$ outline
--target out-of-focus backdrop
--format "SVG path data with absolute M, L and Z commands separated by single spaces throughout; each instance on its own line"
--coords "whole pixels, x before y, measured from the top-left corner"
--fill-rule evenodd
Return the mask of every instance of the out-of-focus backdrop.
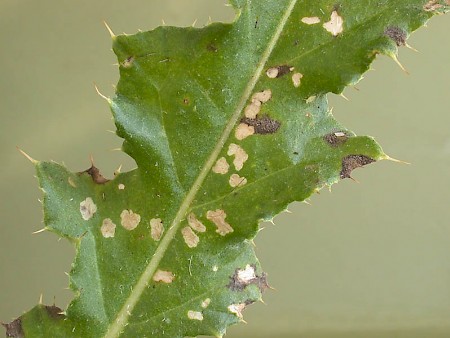
M 360 184 L 347 180 L 311 199 L 312 205 L 292 204 L 290 214 L 282 214 L 275 219 L 276 226 L 268 224 L 256 240 L 258 254 L 275 290 L 265 294 L 266 305 L 258 304 L 247 309 L 245 315 L 248 324 L 234 327 L 229 331 L 229 337 L 409 337 L 450 337 L 450 109 L 448 103 L 450 83 L 449 57 L 450 53 L 450 17 L 440 16 L 431 21 L 428 27 L 414 34 L 408 42 L 421 52 L 402 49 L 399 57 L 411 74 L 405 74 L 388 58 L 380 57 L 357 90 L 349 88 L 345 92 L 351 103 L 339 97 L 330 97 L 335 115 L 347 126 L 359 134 L 375 135 L 390 156 L 413 163 L 408 165 L 385 162 L 369 166 L 353 174 Z M 125 155 L 112 149 L 120 147 L 121 140 L 108 130 L 115 130 L 107 104 L 94 92 L 94 81 L 105 95 L 112 96 L 118 73 L 108 34 L 102 23 L 105 19 L 116 33 L 151 29 L 162 23 L 186 26 L 197 20 L 197 27 L 204 25 L 210 15 L 213 21 L 231 21 L 234 13 L 222 0 L 157 0 L 105 1 L 1 0 L 0 7 L 0 320 L 6 322 L 35 305 L 42 293 L 44 302 L 65 306 L 73 295 L 66 289 L 68 279 L 64 272 L 69 271 L 74 251 L 71 244 L 51 233 L 31 234 L 42 227 L 38 189 L 32 165 L 15 149 L 17 145 L 37 159 L 64 162 L 72 171 L 81 171 L 89 167 L 89 155 L 93 155 L 97 165 L 107 177 L 122 163 L 125 170 L 134 168 L 134 162 Z

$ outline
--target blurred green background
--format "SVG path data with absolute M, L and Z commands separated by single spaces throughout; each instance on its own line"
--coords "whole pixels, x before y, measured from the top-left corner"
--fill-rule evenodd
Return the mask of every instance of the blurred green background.
M 257 304 L 246 310 L 245 317 L 249 324 L 234 327 L 228 332 L 230 337 L 409 337 L 450 337 L 450 117 L 448 103 L 449 87 L 450 17 L 441 16 L 433 19 L 427 29 L 419 30 L 408 42 L 421 52 L 402 49 L 400 59 L 412 74 L 406 75 L 390 59 L 380 57 L 357 90 L 349 88 L 345 93 L 351 102 L 331 96 L 331 104 L 338 119 L 357 133 L 375 135 L 390 156 L 413 163 L 408 166 L 385 161 L 353 173 L 360 184 L 347 180 L 311 199 L 312 206 L 295 203 L 291 207 L 292 214 L 282 214 L 275 219 L 276 226 L 268 224 L 256 239 L 258 255 L 276 291 L 268 291 L 265 297 L 267 305 Z M 210 16 L 215 21 L 230 21 L 233 17 L 232 9 L 224 6 L 224 0 L 166 0 L 97 1 L 0 0 L 0 153 L 2 162 L 0 166 L 0 320 L 6 322 L 35 305 L 42 293 L 44 301 L 64 307 L 70 300 L 65 271 L 69 271 L 74 251 L 71 244 L 49 233 L 31 234 L 42 227 L 38 190 L 32 165 L 17 152 L 16 145 L 38 159 L 63 162 L 74 172 L 88 168 L 90 154 L 107 177 L 122 163 L 125 169 L 134 168 L 134 162 L 125 155 L 111 149 L 120 147 L 121 140 L 106 130 L 115 130 L 107 104 L 95 93 L 93 82 L 107 95 L 112 96 L 118 73 L 108 34 L 101 21 L 106 20 L 116 33 L 152 29 L 164 19 L 167 25 L 189 25 L 197 19 L 197 27 L 204 25 Z

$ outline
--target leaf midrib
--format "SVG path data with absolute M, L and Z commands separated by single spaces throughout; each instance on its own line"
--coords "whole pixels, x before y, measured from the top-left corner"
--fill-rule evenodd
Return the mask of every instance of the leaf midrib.
M 118 338 L 128 322 L 128 319 L 146 288 L 149 280 L 152 278 L 158 266 L 170 244 L 175 237 L 180 225 L 191 205 L 195 197 L 230 136 L 235 125 L 242 114 L 243 110 L 263 72 L 264 68 L 276 45 L 287 22 L 298 0 L 291 0 L 264 52 L 253 75 L 248 83 L 236 109 L 213 150 L 203 166 L 191 188 L 182 203 L 169 229 L 161 240 L 159 245 L 149 263 L 115 318 L 112 322 L 103 338 Z

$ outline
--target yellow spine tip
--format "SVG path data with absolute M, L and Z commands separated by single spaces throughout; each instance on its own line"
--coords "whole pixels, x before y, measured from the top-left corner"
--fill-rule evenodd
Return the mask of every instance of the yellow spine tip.
M 117 175 L 121 173 L 122 165 L 122 164 L 115 170 L 114 174 Z
M 347 101 L 351 101 L 343 94 L 345 93 L 340 93 L 342 94 L 338 95 Z
M 104 26 L 105 26 L 109 33 L 112 39 L 115 39 L 116 37 L 116 35 L 115 34 L 107 23 L 106 21 L 103 21 Z
M 410 74 L 407 70 L 401 63 L 398 59 L 397 57 L 398 56 L 393 53 L 389 54 L 388 56 L 392 58 L 397 65 L 408 75 Z
M 29 155 L 21 149 L 18 147 L 17 146 L 17 150 L 26 158 L 33 164 L 35 165 L 39 163 L 40 162 L 34 159 Z
M 360 182 L 356 179 L 352 177 L 349 178 L 355 182 L 355 183 L 360 184 Z
M 98 95 L 109 103 L 113 102 L 111 100 L 111 99 L 101 93 L 98 88 L 96 84 L 94 82 L 94 87 Z
M 47 231 L 47 229 L 46 228 L 42 228 L 42 229 L 32 232 L 32 234 L 39 234 L 45 231 Z
M 411 50 L 415 52 L 420 52 L 418 50 L 407 43 L 405 43 L 405 47 L 406 47 Z
M 384 155 L 383 160 L 387 160 L 398 163 L 403 164 L 409 165 L 412 163 L 404 161 L 393 158 L 388 155 Z

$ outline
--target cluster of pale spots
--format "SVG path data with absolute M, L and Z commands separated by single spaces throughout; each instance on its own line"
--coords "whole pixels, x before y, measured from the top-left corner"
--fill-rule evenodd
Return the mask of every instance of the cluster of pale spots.
M 445 8 L 446 7 L 442 4 L 441 4 L 439 0 L 429 0 L 423 7 L 425 11 L 430 12 L 434 12 Z M 445 0 L 446 5 L 449 6 L 450 4 L 450 0 Z
M 250 101 L 244 109 L 244 117 L 235 129 L 234 134 L 237 143 L 230 143 L 228 147 L 227 155 L 234 158 L 232 163 L 236 172 L 230 174 L 229 185 L 233 188 L 242 187 L 248 183 L 247 177 L 242 177 L 237 173 L 242 169 L 249 158 L 248 154 L 242 147 L 239 142 L 258 133 L 251 121 L 257 121 L 262 114 L 265 103 L 272 99 L 272 90 L 268 88 L 262 91 L 256 92 L 251 96 Z M 275 79 L 285 75 L 292 72 L 292 83 L 295 88 L 299 88 L 304 75 L 299 72 L 295 72 L 295 67 L 284 65 L 267 69 L 265 73 L 268 78 Z M 223 236 L 229 233 L 233 232 L 233 228 L 225 221 L 226 214 L 224 210 L 219 209 L 215 211 L 207 211 L 206 215 L 207 219 L 213 221 L 217 227 L 216 232 Z M 334 10 L 331 15 L 330 21 L 323 24 L 323 28 L 334 36 L 336 36 L 343 32 L 343 18 Z M 189 248 L 197 247 L 200 238 L 194 233 L 190 218 L 189 223 L 190 227 L 186 227 L 181 230 L 184 239 Z M 247 265 L 245 269 L 241 270 L 237 270 L 237 279 L 246 285 L 256 278 L 254 267 Z M 212 172 L 221 175 L 229 174 L 231 165 L 227 162 L 230 160 L 222 156 L 216 162 L 212 168 Z M 243 318 L 242 312 L 248 304 L 244 303 L 232 304 L 228 306 L 228 310 L 242 320 Z M 188 311 L 188 318 L 195 320 L 203 320 L 202 312 Z M 300 21 L 309 25 L 319 23 L 320 19 L 316 17 L 310 18 L 305 17 Z M 267 132 L 269 133 L 277 132 L 279 125 Z M 311 97 L 306 100 L 307 103 L 314 101 L 316 97 Z M 188 216 L 201 224 L 192 213 Z
M 331 15 L 331 19 L 323 24 L 323 28 L 334 36 L 336 36 L 342 33 L 343 32 L 344 22 L 343 18 L 340 16 L 336 10 L 334 10 Z M 312 25 L 317 24 L 321 22 L 320 18 L 316 16 L 312 17 L 302 17 L 301 22 L 307 25 Z
M 248 286 L 253 284 L 258 286 L 262 290 L 268 287 L 267 283 L 265 279 L 265 274 L 258 276 L 256 272 L 256 267 L 253 265 L 247 264 L 245 268 L 237 269 L 231 279 L 230 283 L 228 287 L 233 290 L 243 290 Z M 245 308 L 254 301 L 246 300 L 245 302 L 233 304 L 230 304 L 227 308 L 229 312 L 237 316 L 240 321 L 243 321 L 243 317 L 242 312 Z M 204 319 L 202 311 L 190 310 L 187 313 L 188 318 L 192 320 L 196 320 L 201 321 Z M 201 302 L 200 306 L 203 310 L 207 308 L 211 303 L 211 298 L 206 298 Z M 212 271 L 217 272 L 218 268 L 217 266 L 214 266 Z
M 131 231 L 137 228 L 141 221 L 141 216 L 131 210 L 125 209 L 120 213 L 121 224 L 124 229 Z M 80 213 L 83 220 L 88 221 L 92 218 L 97 211 L 97 206 L 91 197 L 85 197 L 87 198 L 80 202 Z M 152 239 L 159 242 L 164 232 L 164 226 L 162 220 L 159 218 L 154 218 L 150 220 L 151 233 L 150 234 Z M 102 220 L 102 225 L 100 229 L 102 235 L 106 238 L 113 238 L 115 235 L 116 226 L 110 218 L 106 218 Z M 117 186 L 119 190 L 125 190 L 125 185 L 121 183 Z
M 272 90 L 269 88 L 266 90 L 254 93 L 244 111 L 245 118 L 237 125 L 234 135 L 238 142 L 256 134 L 255 126 L 248 122 L 257 120 L 262 110 L 265 103 L 272 99 Z M 266 70 L 267 77 L 271 79 L 275 79 L 285 75 L 292 72 L 292 82 L 295 88 L 300 87 L 303 74 L 299 72 L 295 72 L 295 67 L 283 65 L 282 66 L 272 67 Z M 233 163 L 236 171 L 240 171 L 248 159 L 248 153 L 239 145 L 231 142 L 227 154 L 229 156 L 235 156 Z M 332 12 L 330 20 L 322 25 L 324 29 L 334 36 L 336 36 L 342 33 L 344 20 L 336 10 Z M 229 173 L 230 165 L 225 157 L 220 157 L 216 162 L 212 170 L 216 174 L 224 175 Z M 240 187 L 248 183 L 247 177 L 240 177 L 238 173 L 232 173 L 228 182 L 232 188 Z M 310 25 L 320 23 L 319 17 L 302 17 L 301 22 Z M 315 96 L 307 99 L 306 103 L 314 102 Z
M 198 234 L 206 232 L 207 228 L 197 217 L 192 211 L 187 218 L 188 224 L 189 225 L 181 229 L 182 236 L 186 244 L 189 248 L 195 248 L 199 243 L 200 239 Z M 217 227 L 216 232 L 222 236 L 224 236 L 229 233 L 233 232 L 233 228 L 225 221 L 226 213 L 220 209 L 214 210 L 216 211 L 210 210 L 206 213 L 206 218 L 210 221 Z

